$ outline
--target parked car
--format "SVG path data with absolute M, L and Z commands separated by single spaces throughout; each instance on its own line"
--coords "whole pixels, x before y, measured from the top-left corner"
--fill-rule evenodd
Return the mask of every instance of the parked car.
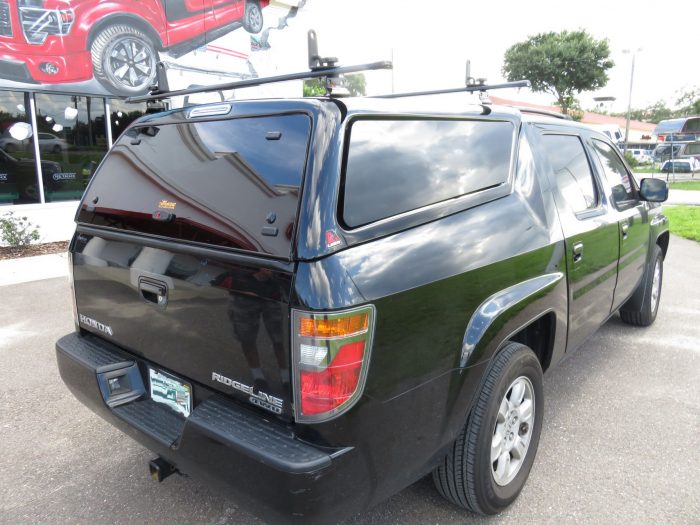
M 55 135 L 48 133 L 38 133 L 38 137 L 39 147 L 41 151 L 46 151 L 56 153 L 60 153 L 68 148 L 68 143 L 63 139 Z
M 39 194 L 37 182 L 36 165 L 34 158 L 17 159 L 0 148 L 0 194 L 7 195 L 6 200 L 11 200 L 20 199 L 32 201 L 39 201 Z M 42 171 L 45 179 L 50 180 L 53 175 L 61 172 L 61 167 L 59 163 L 47 160 L 41 160 Z M 13 195 L 12 199 L 8 198 Z
M 656 146 L 653 152 L 653 158 L 655 162 L 663 162 L 670 159 L 672 156 L 675 158 L 679 157 L 683 144 L 660 144 Z
M 0 149 L 6 152 L 11 153 L 18 151 L 25 151 L 31 144 L 31 139 L 18 140 L 8 135 L 0 138 Z
M 686 157 L 683 158 L 668 160 L 661 166 L 661 171 L 665 173 L 675 172 L 678 173 L 695 173 L 700 171 L 700 163 L 693 157 Z
M 639 149 L 630 149 L 628 150 L 637 161 L 638 163 L 643 164 L 652 163 L 653 159 L 647 150 Z
M 75 331 L 56 342 L 58 366 L 64 382 L 80 401 L 159 455 L 149 467 L 159 481 L 176 470 L 222 482 L 240 495 L 238 501 L 273 521 L 337 522 L 381 501 L 431 472 L 439 493 L 454 504 L 481 514 L 496 514 L 515 500 L 526 482 L 538 447 L 544 412 L 543 373 L 572 352 L 618 311 L 624 322 L 641 327 L 653 324 L 658 311 L 670 231 L 659 204 L 669 193 L 662 179 L 645 179 L 638 185 L 610 138 L 584 125 L 498 106 L 448 107 L 418 97 L 410 100 L 312 98 L 219 103 L 149 115 L 133 123 L 104 158 L 81 201 L 70 251 Z M 587 454 L 569 443 L 571 457 Z
M 65 0 L 61 2 L 24 2 L 20 0 L 3 0 L 0 4 L 0 45 L 4 46 L 0 64 L 0 77 L 19 82 L 54 84 L 86 81 L 95 78 L 110 92 L 119 95 L 131 95 L 145 92 L 155 79 L 155 67 L 159 50 L 182 55 L 241 26 L 251 33 L 259 33 L 263 27 L 262 9 L 269 4 L 269 0 L 144 0 L 137 2 L 129 0 L 102 2 L 95 0 Z

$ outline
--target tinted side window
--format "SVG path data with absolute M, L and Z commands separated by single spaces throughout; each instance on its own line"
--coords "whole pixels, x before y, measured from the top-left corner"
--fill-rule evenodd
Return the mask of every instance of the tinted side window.
M 598 204 L 598 195 L 586 154 L 580 139 L 572 135 L 543 135 L 543 139 L 545 148 L 560 191 L 575 213 L 594 209 Z
M 617 202 L 636 199 L 636 194 L 635 189 L 628 173 L 622 161 L 610 145 L 598 140 L 593 140 L 594 149 L 606 178 L 612 187 L 614 200 Z
M 357 120 L 351 126 L 344 179 L 344 189 L 342 201 L 342 219 L 347 226 L 356 227 L 435 203 L 499 185 L 507 180 L 509 174 L 514 127 L 511 123 L 494 121 L 400 120 Z

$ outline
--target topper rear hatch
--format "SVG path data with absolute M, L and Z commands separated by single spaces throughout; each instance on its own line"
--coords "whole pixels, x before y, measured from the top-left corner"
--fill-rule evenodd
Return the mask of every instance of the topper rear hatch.
M 178 400 L 185 404 L 190 382 L 196 382 L 291 418 L 289 359 L 289 295 L 292 281 L 295 226 L 311 128 L 311 117 L 302 113 L 202 120 L 186 119 L 184 111 L 171 115 L 166 124 L 142 124 L 130 129 L 115 144 L 85 194 L 78 216 L 78 229 L 72 246 L 76 303 L 81 327 L 151 362 L 150 388 L 178 411 Z

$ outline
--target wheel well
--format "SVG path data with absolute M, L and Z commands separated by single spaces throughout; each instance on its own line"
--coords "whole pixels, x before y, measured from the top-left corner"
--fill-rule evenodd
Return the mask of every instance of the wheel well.
M 111 25 L 122 23 L 130 25 L 144 32 L 150 38 L 154 45 L 159 51 L 163 51 L 163 44 L 156 30 L 146 21 L 136 16 L 122 13 L 114 16 L 108 17 L 99 21 L 98 23 L 94 25 L 90 31 L 87 42 L 87 50 L 90 50 L 94 40 L 101 30 Z
M 666 257 L 667 250 L 668 248 L 670 235 L 668 231 L 666 231 L 659 235 L 656 242 L 658 246 L 661 248 L 664 258 Z
M 553 348 L 555 329 L 555 315 L 552 311 L 540 317 L 524 327 L 510 338 L 509 340 L 521 343 L 529 347 L 534 351 L 544 371 L 548 368 L 551 362 Z

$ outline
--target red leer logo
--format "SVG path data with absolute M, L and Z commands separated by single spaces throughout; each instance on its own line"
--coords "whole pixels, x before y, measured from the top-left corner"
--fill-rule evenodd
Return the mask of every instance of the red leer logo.
M 330 248 L 338 245 L 341 244 L 341 240 L 334 230 L 327 230 L 325 236 L 326 234 L 326 243 L 328 248 Z

